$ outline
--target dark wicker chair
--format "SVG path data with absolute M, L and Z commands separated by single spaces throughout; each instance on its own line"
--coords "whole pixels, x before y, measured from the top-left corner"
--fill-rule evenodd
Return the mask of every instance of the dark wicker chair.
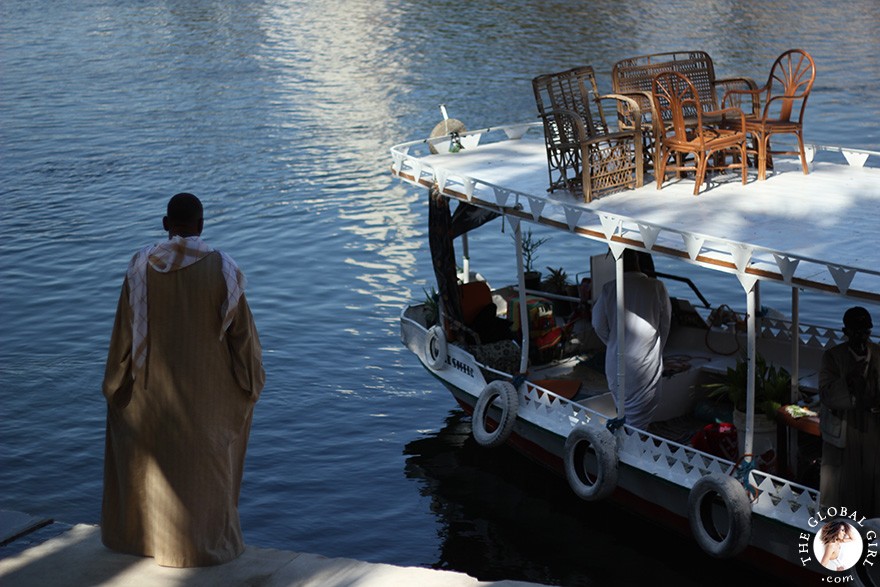
M 727 90 L 739 89 L 752 90 L 758 86 L 749 78 L 731 78 L 717 79 L 711 57 L 704 51 L 677 51 L 632 57 L 617 62 L 612 69 L 612 92 L 634 99 L 640 107 L 641 123 L 645 145 L 645 155 L 656 168 L 656 152 L 654 146 L 654 137 L 657 132 L 662 132 L 662 122 L 654 110 L 651 96 L 653 79 L 658 74 L 668 72 L 677 72 L 687 76 L 695 87 L 704 111 L 718 110 L 719 104 L 719 96 L 723 97 Z M 632 128 L 635 122 L 625 102 L 618 104 L 618 115 L 620 127 L 624 129 Z M 755 106 L 756 101 L 743 109 L 751 112 Z M 742 104 L 730 103 L 730 107 L 742 107 Z
M 594 72 L 590 66 L 584 66 L 557 73 L 538 76 L 532 82 L 539 116 L 543 122 L 547 154 L 550 191 L 558 189 L 582 189 L 584 200 L 588 202 L 604 193 L 643 186 L 643 166 L 641 123 L 625 131 L 611 132 L 602 109 L 602 99 L 625 101 L 634 118 L 639 120 L 639 106 L 633 99 L 614 95 L 599 95 Z
M 742 172 L 742 184 L 747 182 L 746 133 L 741 129 L 727 128 L 704 123 L 704 117 L 722 121 L 731 120 L 740 125 L 746 125 L 745 115 L 738 107 L 719 110 L 705 110 L 696 87 L 686 75 L 676 72 L 666 72 L 657 75 L 652 82 L 652 98 L 654 111 L 662 121 L 669 121 L 657 135 L 657 189 L 661 189 L 667 171 L 692 171 L 696 172 L 694 194 L 698 194 L 708 169 L 724 169 L 739 168 Z M 694 155 L 693 165 L 683 162 L 686 154 Z M 729 164 L 725 163 L 728 153 L 733 161 Z M 669 159 L 675 157 L 675 164 L 669 166 Z M 710 156 L 714 164 L 709 165 Z
M 772 155 L 799 155 L 804 174 L 809 174 L 803 140 L 803 119 L 807 101 L 816 76 L 815 62 L 808 53 L 799 49 L 792 49 L 779 56 L 773 64 L 767 83 L 761 88 L 749 90 L 731 89 L 724 96 L 722 105 L 742 103 L 743 96 L 752 97 L 756 104 L 751 114 L 746 114 L 745 131 L 755 137 L 758 165 L 758 180 L 765 180 L 767 167 L 772 165 Z M 772 151 L 770 147 L 770 137 L 775 134 L 795 134 L 798 145 L 798 151 Z

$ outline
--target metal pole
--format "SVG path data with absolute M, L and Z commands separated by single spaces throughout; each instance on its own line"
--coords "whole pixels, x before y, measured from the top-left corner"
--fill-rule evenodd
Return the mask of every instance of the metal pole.
M 748 363 L 747 376 L 746 428 L 745 432 L 744 455 L 751 455 L 753 450 L 754 419 L 755 407 L 756 352 L 756 307 L 757 289 L 754 285 L 747 290 L 747 359 Z M 748 457 L 749 462 L 754 457 Z
M 624 359 L 626 320 L 624 298 L 624 260 L 623 249 L 616 258 L 616 300 L 617 308 L 616 317 L 617 339 L 618 343 L 617 350 L 617 417 L 622 419 L 625 415 L 625 392 L 626 388 L 625 367 L 625 357 Z
M 526 373 L 528 367 L 529 345 L 529 332 L 528 315 L 527 298 L 524 275 L 524 268 L 522 250 L 522 236 L 519 222 L 514 230 L 515 237 L 517 268 L 519 292 L 519 305 L 520 323 L 522 335 L 520 369 L 520 373 Z
M 463 283 L 469 283 L 470 277 L 469 248 L 467 232 L 461 236 L 462 242 L 462 253 L 463 275 L 462 279 Z
M 791 302 L 791 337 L 792 341 L 791 356 L 791 382 L 790 403 L 796 403 L 799 398 L 798 386 L 799 370 L 799 349 L 800 345 L 799 326 L 799 289 L 796 287 L 792 287 Z M 798 441 L 797 430 L 787 426 L 787 436 L 785 440 L 788 442 L 788 461 L 787 466 L 790 471 L 796 472 L 797 466 Z
M 794 404 L 798 399 L 799 354 L 800 339 L 799 332 L 799 289 L 796 287 L 792 287 L 792 292 L 791 303 L 792 307 L 791 326 L 792 347 L 791 364 L 791 392 L 790 401 Z

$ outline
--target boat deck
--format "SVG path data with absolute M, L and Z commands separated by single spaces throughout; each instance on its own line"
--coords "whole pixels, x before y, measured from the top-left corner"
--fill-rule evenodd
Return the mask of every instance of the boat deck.
M 605 195 L 584 204 L 581 193 L 547 192 L 548 174 L 542 131 L 538 124 L 472 132 L 484 138 L 457 153 L 428 154 L 426 141 L 416 141 L 393 147 L 394 172 L 405 181 L 423 186 L 438 185 L 445 195 L 560 228 L 600 240 L 616 241 L 662 254 L 674 256 L 748 278 L 770 279 L 801 287 L 880 302 L 880 264 L 876 247 L 880 213 L 880 153 L 816 147 L 808 176 L 802 173 L 797 159 L 776 157 L 775 167 L 765 181 L 757 181 L 757 170 L 750 170 L 747 183 L 742 186 L 739 174 L 715 175 L 697 197 L 693 195 L 693 176 L 677 179 L 670 177 L 660 191 L 649 174 L 642 188 Z M 498 129 L 523 137 L 488 142 Z

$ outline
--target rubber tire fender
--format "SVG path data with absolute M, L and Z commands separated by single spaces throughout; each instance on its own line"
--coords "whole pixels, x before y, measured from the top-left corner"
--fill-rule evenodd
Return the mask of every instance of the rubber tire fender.
M 517 390 L 511 382 L 497 380 L 488 384 L 481 392 L 474 409 L 472 417 L 472 434 L 478 444 L 485 447 L 496 447 L 502 445 L 509 437 L 513 430 L 517 415 L 519 400 L 519 396 Z M 497 427 L 491 432 L 486 429 L 486 417 L 490 406 L 494 403 L 496 399 L 500 401 L 501 416 Z
M 688 516 L 692 532 L 699 546 L 710 555 L 717 558 L 729 558 L 738 555 L 748 546 L 751 532 L 751 509 L 750 500 L 745 488 L 733 476 L 715 473 L 699 478 L 690 491 L 688 499 Z M 718 495 L 722 501 L 728 518 L 728 532 L 723 538 L 712 520 L 713 495 Z
M 576 426 L 565 440 L 564 457 L 564 467 L 566 479 L 576 495 L 585 501 L 597 501 L 607 497 L 617 488 L 619 463 L 616 438 L 605 426 Z M 597 465 L 596 475 L 593 479 L 588 473 L 585 464 L 586 450 L 591 447 L 595 454 Z
M 448 355 L 447 341 L 443 327 L 439 325 L 435 325 L 429 329 L 426 337 L 425 348 L 425 356 L 428 366 L 432 369 L 437 370 L 441 370 L 445 368 Z

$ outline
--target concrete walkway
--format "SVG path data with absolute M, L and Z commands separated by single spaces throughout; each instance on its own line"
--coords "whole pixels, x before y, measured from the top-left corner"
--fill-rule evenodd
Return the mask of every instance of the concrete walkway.
M 360 561 L 264 548 L 248 547 L 240 557 L 224 565 L 200 568 L 176 569 L 158 566 L 152 559 L 115 553 L 105 548 L 100 541 L 100 528 L 92 525 L 61 526 L 59 534 L 36 544 L 26 535 L 0 548 L 0 585 L 22 587 L 144 586 L 191 587 L 255 586 L 266 587 L 334 587 L 338 586 L 375 587 L 403 586 L 432 587 L 533 587 L 537 584 L 514 581 L 481 582 L 465 574 L 417 567 L 400 567 L 384 564 L 373 564 Z M 25 539 L 25 548 L 18 553 L 13 547 Z

